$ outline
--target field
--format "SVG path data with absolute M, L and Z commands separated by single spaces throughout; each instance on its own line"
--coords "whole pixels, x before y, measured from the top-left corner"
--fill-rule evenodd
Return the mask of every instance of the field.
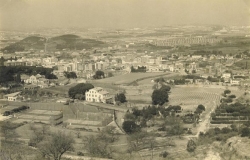
M 121 84 L 125 84 L 132 83 L 134 81 L 145 78 L 150 78 L 150 77 L 154 78 L 155 77 L 165 75 L 170 73 L 163 72 L 155 73 L 149 73 L 145 72 L 147 73 L 129 73 L 122 75 L 114 77 L 107 78 L 98 80 L 95 80 L 100 83 L 108 83 L 117 85 Z

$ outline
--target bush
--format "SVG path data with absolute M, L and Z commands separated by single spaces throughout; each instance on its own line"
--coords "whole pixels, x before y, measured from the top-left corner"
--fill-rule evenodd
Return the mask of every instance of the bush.
M 84 153 L 79 151 L 78 153 L 77 151 L 77 155 L 80 156 L 84 156 Z
M 230 95 L 227 97 L 232 98 L 236 98 L 236 96 L 234 95 Z
M 200 105 L 199 104 L 197 108 L 203 111 L 205 111 L 205 106 L 201 104 Z
M 166 151 L 165 151 L 159 154 L 161 155 L 158 156 L 165 158 L 170 154 Z
M 224 94 L 230 94 L 232 92 L 230 90 L 226 90 L 225 89 Z
M 189 140 L 187 144 L 187 151 L 190 152 L 194 152 L 196 148 L 196 144 L 193 140 Z
M 250 128 L 246 127 L 242 129 L 241 132 L 241 137 L 249 137 L 250 135 Z
M 122 125 L 123 130 L 127 133 L 129 133 L 127 134 L 133 133 L 141 129 L 140 128 L 134 121 L 124 121 Z

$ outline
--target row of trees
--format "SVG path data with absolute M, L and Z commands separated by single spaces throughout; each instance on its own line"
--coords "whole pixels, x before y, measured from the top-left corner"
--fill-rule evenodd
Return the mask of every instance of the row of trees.
M 19 82 L 20 80 L 20 75 L 22 74 L 31 75 L 29 76 L 38 74 L 43 75 L 48 79 L 57 79 L 57 77 L 52 73 L 53 71 L 53 69 L 49 68 L 38 67 L 32 66 L 0 66 L 0 83 L 6 83 L 10 81 L 14 81 L 16 76 L 17 77 Z

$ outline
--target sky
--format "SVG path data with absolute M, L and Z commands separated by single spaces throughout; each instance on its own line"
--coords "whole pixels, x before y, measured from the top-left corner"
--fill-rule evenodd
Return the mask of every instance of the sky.
M 45 27 L 48 28 L 67 28 L 71 27 L 86 28 L 117 28 L 156 27 L 172 25 L 233 25 L 235 26 L 250 25 L 250 0 L 0 0 L 0 29 L 36 29 Z

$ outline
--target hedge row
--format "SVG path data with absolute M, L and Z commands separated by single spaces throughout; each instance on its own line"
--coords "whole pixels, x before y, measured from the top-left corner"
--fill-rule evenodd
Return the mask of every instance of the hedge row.
M 14 113 L 15 113 L 31 108 L 27 106 L 20 106 L 22 107 L 15 108 L 9 111 L 5 111 L 3 114 L 3 116 L 8 116 Z
M 215 120 L 217 121 L 212 121 L 209 123 L 214 124 L 231 124 L 235 122 L 242 123 L 242 122 L 246 122 L 248 120 L 236 121 L 232 121 L 234 120 L 228 121 L 221 121 Z
M 238 117 L 233 118 L 232 116 L 232 118 L 228 117 L 222 118 L 217 117 L 213 117 L 212 120 L 220 120 L 218 121 L 223 120 L 247 120 L 247 118 L 245 117 L 238 118 Z

